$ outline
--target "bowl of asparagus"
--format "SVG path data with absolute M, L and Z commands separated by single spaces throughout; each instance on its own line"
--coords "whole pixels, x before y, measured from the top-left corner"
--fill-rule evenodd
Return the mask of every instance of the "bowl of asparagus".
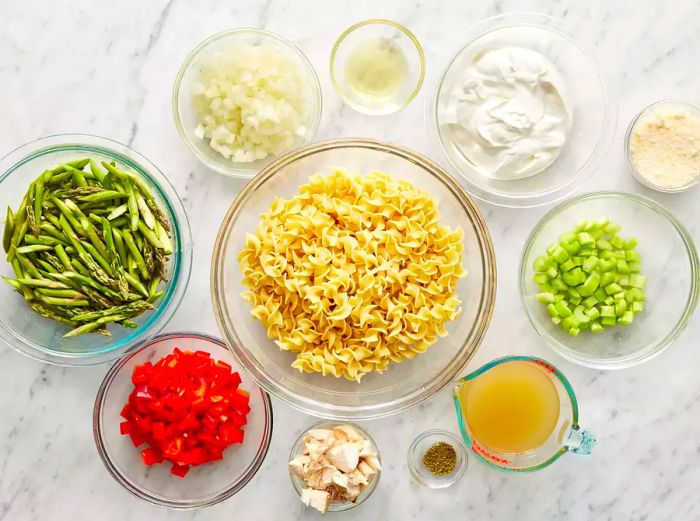
M 86 135 L 58 135 L 43 138 L 20 147 L 0 160 L 0 217 L 4 258 L 0 260 L 0 339 L 24 354 L 46 362 L 63 365 L 88 365 L 107 362 L 122 356 L 157 334 L 172 316 L 181 301 L 189 280 L 192 256 L 191 230 L 183 206 L 170 182 L 148 159 L 126 146 L 104 138 Z

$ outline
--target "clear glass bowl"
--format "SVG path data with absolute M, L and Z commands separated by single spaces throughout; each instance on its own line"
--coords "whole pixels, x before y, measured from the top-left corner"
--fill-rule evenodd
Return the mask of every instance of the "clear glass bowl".
M 0 283 L 0 339 L 20 352 L 38 360 L 59 365 L 77 366 L 104 363 L 118 358 L 154 336 L 163 328 L 178 308 L 189 282 L 192 259 L 192 241 L 189 223 L 183 206 L 174 189 L 164 174 L 144 156 L 124 145 L 108 139 L 95 136 L 66 134 L 47 137 L 23 145 L 0 160 L 0 205 L 3 217 L 7 206 L 17 209 L 30 183 L 45 170 L 55 167 L 67 161 L 87 156 L 97 160 L 114 161 L 127 167 L 140 176 L 150 189 L 172 224 L 173 250 L 168 267 L 168 282 L 160 284 L 166 292 L 154 309 L 135 318 L 138 329 L 129 329 L 113 325 L 109 327 L 112 337 L 93 334 L 87 334 L 71 338 L 62 338 L 70 330 L 64 325 L 39 316 L 27 306 L 23 298 L 4 282 Z M 15 278 L 14 271 L 3 255 L 0 265 L 0 275 Z
M 351 425 L 366 439 L 370 441 L 373 449 L 376 453 L 381 465 L 381 456 L 378 448 L 376 444 L 369 434 L 357 424 L 347 422 L 327 421 L 322 421 L 310 427 L 299 436 L 293 446 L 290 452 L 289 461 L 302 454 L 303 446 L 303 439 L 310 429 L 331 429 L 336 426 L 341 425 Z M 381 471 L 378 471 L 368 485 L 354 501 L 342 501 L 332 500 L 329 506 L 328 512 L 338 512 L 351 509 L 362 503 L 371 496 L 378 484 L 381 476 Z M 298 476 L 294 474 L 290 471 L 289 473 L 292 484 L 297 494 L 301 496 L 302 491 L 305 487 L 304 481 Z
M 559 29 L 565 25 L 562 21 L 540 14 L 511 13 L 490 18 L 467 30 L 466 35 L 467 43 L 451 60 L 438 84 L 435 100 L 429 107 L 429 124 L 436 147 L 451 171 L 458 173 L 465 180 L 468 191 L 479 199 L 504 207 L 535 207 L 562 200 L 579 187 L 596 169 L 614 134 L 617 117 L 617 109 L 604 83 L 593 57 L 569 36 Z M 573 115 L 573 124 L 561 154 L 549 167 L 534 176 L 515 180 L 492 179 L 481 174 L 460 150 L 455 141 L 454 130 L 444 123 L 450 94 L 460 84 L 462 71 L 485 48 L 516 46 L 536 51 L 548 58 L 559 70 L 566 85 L 565 97 L 569 102 Z
M 333 86 L 345 103 L 359 112 L 370 115 L 387 115 L 397 112 L 409 104 L 417 95 L 423 83 L 425 75 L 425 58 L 421 44 L 414 34 L 401 24 L 385 19 L 371 19 L 354 24 L 341 34 L 333 46 L 330 58 L 330 74 Z M 402 86 L 389 96 L 379 98 L 357 91 L 347 79 L 346 68 L 349 58 L 358 46 L 374 40 L 391 46 L 405 58 L 406 66 L 406 77 Z
M 111 476 L 132 494 L 155 505 L 177 509 L 187 509 L 211 506 L 232 496 L 243 488 L 253 477 L 261 466 L 269 448 L 273 428 L 272 407 L 269 396 L 252 381 L 245 371 L 240 367 L 222 341 L 206 335 L 191 333 L 174 333 L 158 336 L 134 353 L 115 364 L 106 375 L 97 394 L 93 412 L 93 433 L 99 455 Z M 134 366 L 149 361 L 154 362 L 171 353 L 175 347 L 185 350 L 201 350 L 210 353 L 212 358 L 226 362 L 242 376 L 241 388 L 250 393 L 250 406 L 243 444 L 228 446 L 222 460 L 192 468 L 183 479 L 170 474 L 170 464 L 166 462 L 150 467 L 145 467 L 140 454 L 146 446 L 134 447 L 129 436 L 121 435 L 119 424 L 123 421 L 120 412 L 133 388 L 131 377 Z
M 420 434 L 412 443 L 409 448 L 407 458 L 409 470 L 416 481 L 429 488 L 439 489 L 448 487 L 456 483 L 464 474 L 468 465 L 468 457 L 466 447 L 462 439 L 457 435 L 445 430 L 433 429 Z M 455 468 L 450 474 L 442 476 L 432 474 L 424 464 L 423 459 L 426 452 L 432 445 L 443 441 L 454 447 L 457 456 Z
M 386 416 L 406 409 L 427 399 L 449 384 L 474 354 L 482 339 L 491 318 L 496 290 L 496 267 L 492 243 L 485 223 L 478 209 L 458 183 L 436 164 L 423 156 L 400 147 L 373 141 L 348 139 L 323 142 L 289 153 L 266 168 L 251 181 L 233 202 L 221 226 L 213 252 L 211 282 L 213 305 L 220 330 L 239 363 L 270 393 L 300 410 L 316 416 L 337 419 L 354 419 Z M 375 170 L 381 170 L 426 190 L 438 201 L 444 223 L 464 229 L 464 266 L 470 274 L 460 280 L 457 289 L 463 308 L 461 315 L 446 325 L 448 335 L 440 339 L 425 353 L 399 364 L 392 364 L 384 374 L 369 374 L 363 377 L 361 384 L 318 374 L 301 373 L 291 367 L 295 354 L 282 351 L 268 338 L 264 327 L 250 316 L 250 306 L 240 297 L 244 288 L 237 257 L 244 244 L 246 232 L 254 232 L 261 214 L 267 210 L 275 197 L 291 198 L 313 173 L 327 173 L 338 167 L 354 172 L 368 173 Z
M 698 256 L 692 239 L 682 224 L 666 209 L 651 199 L 637 195 L 613 192 L 597 192 L 576 197 L 553 209 L 537 225 L 526 242 L 520 266 L 520 287 L 524 306 L 531 323 L 549 346 L 566 359 L 585 366 L 602 369 L 619 369 L 639 364 L 659 354 L 676 340 L 687 325 L 695 310 L 698 299 Z M 605 216 L 621 225 L 620 236 L 637 238 L 643 273 L 648 279 L 644 311 L 636 317 L 632 325 L 607 328 L 601 333 L 595 334 L 585 331 L 573 338 L 552 322 L 545 306 L 534 299 L 539 287 L 532 281 L 534 259 L 545 252 L 548 245 L 557 241 L 561 233 L 571 230 L 578 221 Z
M 322 108 L 322 95 L 318 78 L 311 64 L 303 52 L 293 43 L 274 33 L 254 28 L 236 28 L 215 34 L 202 42 L 193 49 L 180 67 L 174 84 L 172 98 L 172 108 L 176 126 L 181 137 L 200 162 L 216 172 L 238 178 L 250 178 L 262 168 L 274 160 L 275 155 L 249 163 L 237 163 L 230 161 L 211 148 L 207 141 L 194 136 L 194 130 L 199 122 L 191 101 L 191 88 L 198 78 L 201 70 L 200 63 L 203 57 L 226 48 L 234 44 L 269 45 L 290 56 L 297 62 L 306 79 L 307 90 L 306 97 L 307 118 L 304 124 L 304 134 L 299 136 L 295 146 L 302 146 L 311 142 L 315 136 L 320 123 Z
M 634 163 L 631 156 L 630 143 L 631 136 L 637 124 L 643 122 L 654 113 L 660 110 L 667 109 L 675 109 L 689 114 L 700 120 L 700 108 L 687 102 L 670 100 L 663 100 L 654 103 L 643 109 L 631 122 L 627 130 L 625 138 L 625 153 L 628 165 L 634 177 L 643 185 L 654 190 L 665 193 L 676 193 L 688 190 L 700 184 L 700 171 L 692 181 L 682 186 L 672 188 L 660 186 L 656 184 L 650 179 L 644 176 L 638 169 Z

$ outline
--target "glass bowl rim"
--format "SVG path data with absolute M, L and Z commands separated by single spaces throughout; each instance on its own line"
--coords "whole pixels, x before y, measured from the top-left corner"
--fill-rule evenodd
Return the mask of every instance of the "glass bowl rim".
M 266 167 L 247 184 L 231 204 L 220 226 L 212 254 L 210 288 L 215 317 L 220 331 L 237 361 L 263 389 L 299 411 L 331 420 L 354 420 L 378 418 L 396 414 L 425 401 L 452 382 L 459 372 L 471 359 L 482 342 L 493 314 L 497 286 L 495 249 L 485 221 L 479 209 L 461 185 L 439 165 L 422 154 L 403 147 L 370 139 L 354 138 L 342 138 L 312 144 L 292 151 L 282 156 Z M 464 342 L 461 349 L 470 342 L 476 346 L 473 352 L 454 357 L 447 369 L 427 384 L 398 399 L 371 406 L 338 406 L 299 395 L 280 386 L 259 369 L 257 363 L 251 361 L 236 332 L 227 310 L 223 279 L 227 260 L 224 253 L 232 228 L 249 196 L 262 184 L 274 177 L 280 169 L 301 158 L 330 150 L 343 148 L 365 148 L 393 155 L 418 165 L 448 188 L 462 207 L 474 228 L 483 272 L 480 307 L 472 334 Z
M 425 79 L 426 68 L 425 59 L 425 54 L 421 43 L 414 33 L 401 23 L 389 19 L 381 18 L 371 18 L 355 23 L 343 31 L 334 43 L 330 54 L 329 63 L 329 70 L 332 85 L 335 91 L 348 106 L 361 113 L 369 115 L 389 115 L 398 112 L 410 104 L 417 96 L 421 89 Z M 341 86 L 338 81 L 335 74 L 336 58 L 337 53 L 340 47 L 347 37 L 357 30 L 370 25 L 386 25 L 392 27 L 405 35 L 412 43 L 419 59 L 420 67 L 418 79 L 412 92 L 395 108 L 390 111 L 366 112 L 356 108 L 357 104 L 349 99 L 345 90 Z
M 571 198 L 555 207 L 542 217 L 530 233 L 522 250 L 519 273 L 521 301 L 531 324 L 549 347 L 566 360 L 585 367 L 607 370 L 622 369 L 641 364 L 657 356 L 667 349 L 683 332 L 692 318 L 696 309 L 700 290 L 698 254 L 692 237 L 682 223 L 668 210 L 661 204 L 646 196 L 618 191 L 598 191 L 584 194 Z M 642 350 L 615 359 L 596 359 L 580 355 L 548 334 L 535 315 L 526 297 L 530 270 L 527 260 L 535 241 L 542 229 L 562 212 L 581 202 L 601 198 L 620 199 L 640 205 L 665 218 L 676 231 L 685 248 L 690 267 L 690 289 L 683 313 L 670 331 L 662 338 L 653 342 Z
M 110 475 L 129 492 L 133 495 L 147 502 L 157 506 L 183 510 L 200 508 L 215 505 L 231 497 L 244 488 L 252 479 L 262 466 L 270 447 L 273 429 L 273 411 L 270 397 L 264 389 L 259 388 L 263 399 L 265 424 L 263 438 L 255 457 L 242 476 L 223 491 L 212 497 L 200 500 L 171 500 L 143 490 L 131 482 L 132 481 L 117 469 L 103 440 L 102 412 L 106 396 L 116 376 L 134 356 L 162 341 L 180 338 L 194 338 L 206 341 L 228 351 L 226 344 L 220 339 L 203 333 L 191 332 L 169 332 L 155 337 L 135 351 L 117 361 L 109 370 L 101 383 L 96 396 L 93 408 L 92 428 L 94 441 L 101 460 Z
M 654 102 L 641 109 L 632 119 L 626 130 L 624 141 L 624 151 L 627 164 L 634 178 L 642 185 L 658 192 L 671 194 L 676 193 L 681 193 L 689 190 L 700 184 L 700 172 L 691 183 L 677 188 L 666 188 L 656 185 L 642 175 L 632 160 L 630 148 L 630 141 L 632 133 L 639 120 L 660 105 L 673 104 L 689 108 L 700 116 L 700 106 L 686 100 L 678 99 L 666 99 L 666 98 Z
M 450 59 L 436 83 L 433 98 L 427 101 L 427 116 L 432 133 L 431 139 L 447 162 L 451 171 L 455 171 L 467 183 L 469 193 L 480 200 L 494 205 L 509 208 L 534 208 L 561 202 L 572 194 L 595 173 L 601 160 L 609 150 L 618 124 L 618 107 L 609 78 L 603 78 L 599 65 L 594 56 L 567 32 L 561 29 L 562 26 L 569 27 L 563 20 L 548 14 L 524 11 L 498 14 L 480 21 L 467 29 L 468 39 Z M 477 186 L 461 169 L 447 152 L 447 147 L 441 133 L 438 118 L 438 103 L 446 74 L 464 51 L 479 39 L 496 31 L 514 27 L 528 27 L 541 29 L 557 35 L 570 42 L 590 63 L 601 88 L 604 108 L 602 129 L 590 154 L 578 168 L 572 180 L 558 188 L 545 190 L 520 196 L 493 192 L 488 188 Z M 551 28 L 546 23 L 552 24 Z
M 291 462 L 299 453 L 305 436 L 311 429 L 325 428 L 329 428 L 329 425 L 348 425 L 359 431 L 365 439 L 369 440 L 375 450 L 378 459 L 381 465 L 382 460 L 380 451 L 375 441 L 366 430 L 356 423 L 349 421 L 329 419 L 324 419 L 317 422 L 304 430 L 297 438 L 290 450 L 288 462 Z M 340 512 L 349 510 L 359 505 L 369 498 L 377 487 L 383 470 L 379 470 L 367 487 L 354 501 L 331 501 L 328 512 Z M 288 470 L 290 481 L 297 495 L 300 497 L 302 489 L 300 484 L 304 480 L 293 474 L 289 468 Z
M 441 489 L 450 487 L 459 481 L 463 476 L 469 466 L 468 451 L 465 442 L 460 436 L 448 430 L 435 428 L 427 430 L 417 435 L 413 440 L 407 452 L 407 464 L 412 477 L 420 484 L 426 487 L 434 489 Z M 442 481 L 434 483 L 428 482 L 420 473 L 414 464 L 413 457 L 417 450 L 419 443 L 433 436 L 439 436 L 447 438 L 451 441 L 456 452 L 462 456 L 462 464 L 458 467 L 448 476 L 435 476 L 436 479 L 444 478 Z
M 225 164 L 223 156 L 221 161 L 213 161 L 203 155 L 185 130 L 182 120 L 182 115 L 179 108 L 180 92 L 183 78 L 195 58 L 211 44 L 228 37 L 248 34 L 260 36 L 260 38 L 272 40 L 287 48 L 299 57 L 311 80 L 311 88 L 313 92 L 314 106 L 308 127 L 310 132 L 304 139 L 304 145 L 314 141 L 320 126 L 323 104 L 322 90 L 318 76 L 310 60 L 300 47 L 290 40 L 274 32 L 254 27 L 242 26 L 224 30 L 214 34 L 201 41 L 192 49 L 179 67 L 172 89 L 171 104 L 174 121 L 179 134 L 182 140 L 200 163 L 220 174 L 235 178 L 250 179 L 258 172 L 259 166 L 249 166 L 256 163 L 235 163 Z M 274 156 L 270 156 L 273 160 L 285 153 Z
M 182 301 L 190 280 L 192 259 L 192 241 L 190 224 L 183 204 L 170 180 L 153 162 L 130 146 L 109 138 L 90 134 L 74 133 L 64 133 L 44 136 L 18 146 L 0 158 L 0 185 L 19 168 L 43 156 L 69 150 L 93 152 L 110 156 L 133 169 L 149 183 L 163 200 L 172 219 L 172 224 L 178 237 L 180 248 L 173 252 L 175 269 L 164 296 L 147 321 L 130 335 L 120 341 L 100 349 L 78 353 L 63 352 L 42 347 L 17 336 L 0 321 L 0 339 L 22 354 L 39 361 L 62 366 L 87 366 L 110 362 L 132 351 L 140 344 L 148 341 L 160 332 L 177 310 Z

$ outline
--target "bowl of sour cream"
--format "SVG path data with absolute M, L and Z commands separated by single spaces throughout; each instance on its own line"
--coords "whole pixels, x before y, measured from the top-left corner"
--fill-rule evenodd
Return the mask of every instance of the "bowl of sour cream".
M 460 176 L 471 193 L 484 201 L 507 207 L 534 207 L 552 203 L 569 196 L 595 170 L 614 133 L 617 113 L 594 58 L 561 29 L 562 23 L 546 15 L 532 14 L 507 14 L 488 19 L 467 31 L 468 42 L 450 61 L 437 87 L 436 97 L 428 110 L 435 143 L 449 169 Z

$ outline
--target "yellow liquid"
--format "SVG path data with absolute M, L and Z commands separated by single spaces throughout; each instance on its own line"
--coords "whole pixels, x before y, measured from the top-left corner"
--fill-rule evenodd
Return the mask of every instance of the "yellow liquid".
M 512 361 L 498 365 L 475 378 L 471 383 L 463 386 L 458 393 L 463 415 L 475 440 L 493 451 L 505 454 L 518 454 L 539 448 L 552 434 L 560 415 L 560 402 L 558 392 L 546 369 L 534 363 L 526 361 Z
M 345 80 L 349 88 L 357 95 L 361 97 L 378 100 L 392 98 L 400 91 L 408 76 L 408 63 L 402 50 L 394 43 L 381 37 L 362 42 L 353 48 L 348 54 L 345 66 Z

